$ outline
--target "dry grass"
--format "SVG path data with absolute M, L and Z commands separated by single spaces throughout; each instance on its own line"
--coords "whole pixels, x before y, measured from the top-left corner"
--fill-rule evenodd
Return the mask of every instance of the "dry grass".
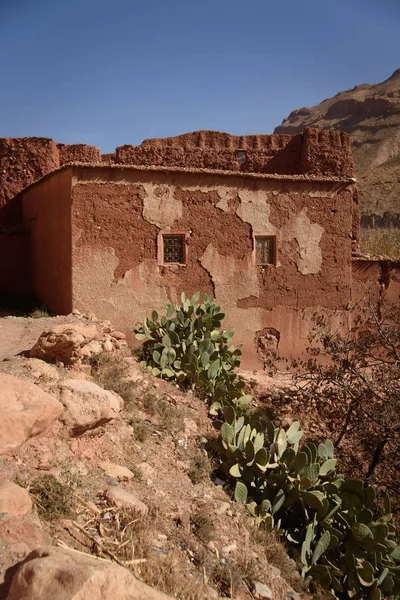
M 184 430 L 184 412 L 182 407 L 172 405 L 164 399 L 149 391 L 143 395 L 141 399 L 144 411 L 147 413 L 158 417 L 160 423 L 160 427 L 165 431 L 169 433 L 174 433 Z
M 360 246 L 361 252 L 378 256 L 385 256 L 395 258 L 400 258 L 400 229 L 371 229 L 361 229 L 361 235 Z
M 107 353 L 103 353 L 90 358 L 91 373 L 96 382 L 105 389 L 113 391 L 122 397 L 125 403 L 125 407 L 128 409 L 134 404 L 137 398 L 136 390 L 136 386 L 133 381 L 128 379 L 129 375 L 129 364 L 122 359 Z
M 200 450 L 196 449 L 194 453 L 190 459 L 190 467 L 188 473 L 188 475 L 193 484 L 197 484 L 201 482 L 210 477 L 212 467 L 210 459 Z
M 59 520 L 58 519 L 71 517 L 74 511 L 75 504 L 74 495 L 74 486 L 69 483 L 60 483 L 53 475 L 45 474 L 36 478 L 29 484 L 28 491 L 33 495 L 40 515 L 45 519 L 49 521 Z
M 206 544 L 211 541 L 215 533 L 215 527 L 213 521 L 210 516 L 209 510 L 202 508 L 197 511 L 190 516 L 190 521 L 191 529 L 194 534 L 201 543 Z

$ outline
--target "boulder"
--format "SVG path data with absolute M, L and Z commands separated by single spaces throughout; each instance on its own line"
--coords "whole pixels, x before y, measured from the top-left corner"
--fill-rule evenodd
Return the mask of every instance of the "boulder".
M 86 431 L 104 424 L 110 421 L 116 417 L 122 409 L 124 405 L 123 400 L 116 394 L 109 391 L 105 390 L 93 382 L 81 379 L 66 379 L 59 384 L 60 396 L 60 401 L 65 408 L 64 412 L 61 419 L 66 425 L 70 427 L 74 435 L 79 435 Z
M 0 373 L 0 456 L 17 448 L 29 438 L 46 432 L 54 423 L 63 411 L 63 405 L 52 396 L 42 390 L 37 386 L 25 380 L 19 379 L 11 375 Z
M 135 578 L 130 571 L 112 562 L 62 548 L 50 547 L 45 547 L 33 551 L 20 566 L 13 579 L 7 600 L 107 600 L 111 599 L 116 600 L 172 600 L 171 597 L 148 586 Z
M 99 332 L 95 323 L 68 323 L 55 326 L 51 329 L 44 331 L 30 352 L 30 356 L 38 358 L 48 362 L 55 362 L 59 361 L 65 364 L 73 364 L 80 359 L 80 349 L 84 346 L 88 344 L 98 336 Z
M 141 501 L 136 496 L 133 491 L 124 488 L 119 486 L 110 485 L 105 491 L 104 495 L 107 500 L 119 508 L 126 507 L 130 508 L 137 513 L 142 516 L 146 516 L 148 512 L 148 507 Z
M 118 480 L 129 480 L 133 478 L 135 474 L 131 470 L 124 466 L 108 461 L 104 461 L 100 463 L 100 466 L 109 477 L 114 478 Z
M 0 513 L 5 513 L 11 516 L 19 516 L 28 513 L 32 507 L 32 503 L 30 495 L 25 489 L 10 481 L 4 480 L 0 482 Z

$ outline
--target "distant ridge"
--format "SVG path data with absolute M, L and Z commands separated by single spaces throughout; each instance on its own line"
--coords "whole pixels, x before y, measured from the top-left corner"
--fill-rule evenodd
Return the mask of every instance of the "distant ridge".
M 386 213 L 400 214 L 400 69 L 397 69 L 390 77 L 381 83 L 356 85 L 352 90 L 343 91 L 311 108 L 304 107 L 294 110 L 273 133 L 299 133 L 306 127 L 340 130 L 351 134 L 352 146 L 360 188 L 360 198 L 361 214 L 366 215 L 373 214 L 382 216 Z M 394 221 L 398 220 L 394 215 Z

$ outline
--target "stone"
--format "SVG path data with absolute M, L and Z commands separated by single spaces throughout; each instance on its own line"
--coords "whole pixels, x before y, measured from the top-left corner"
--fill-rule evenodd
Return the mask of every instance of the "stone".
M 105 472 L 109 477 L 114 478 L 118 480 L 129 480 L 134 477 L 134 473 L 128 468 L 109 461 L 104 461 L 100 463 L 100 466 Z
M 49 364 L 42 360 L 35 358 L 30 358 L 24 360 L 24 366 L 29 368 L 31 372 L 32 376 L 38 379 L 41 378 L 46 382 L 57 382 L 60 378 L 60 373 L 58 369 L 54 366 Z
M 10 481 L 4 480 L 0 482 L 0 513 L 6 513 L 12 516 L 19 516 L 24 515 L 32 509 L 32 503 L 30 495 L 25 489 Z
M 115 600 L 172 600 L 171 597 L 148 586 L 134 577 L 130 571 L 113 562 L 67 549 L 55 547 L 43 547 L 32 551 L 19 568 L 13 578 L 7 600 L 107 600 L 111 598 Z
M 112 337 L 116 339 L 117 340 L 125 340 L 126 336 L 125 334 L 119 331 L 112 331 L 111 333 Z
M 185 418 L 183 419 L 184 423 L 184 433 L 189 436 L 194 436 L 198 435 L 198 427 L 195 421 L 191 419 Z
M 63 406 L 54 397 L 28 381 L 19 379 L 11 375 L 0 373 L 0 455 L 13 451 L 21 445 L 28 439 L 44 433 L 52 426 L 63 411 Z
M 226 554 L 231 554 L 237 551 L 237 545 L 236 543 L 232 543 L 232 544 L 226 546 L 222 548 L 222 554 L 228 555 Z
M 103 343 L 103 350 L 106 352 L 112 352 L 114 349 L 114 347 L 112 343 L 109 339 L 106 339 Z
M 65 409 L 62 419 L 63 423 L 70 427 L 74 435 L 79 435 L 88 430 L 93 429 L 106 423 L 114 419 L 122 409 L 124 405 L 123 400 L 116 394 L 109 391 L 105 390 L 93 382 L 82 379 L 66 379 L 59 384 L 60 396 L 60 400 Z
M 254 598 L 258 600 L 272 600 L 273 595 L 271 589 L 265 584 L 259 582 L 255 582 L 254 585 Z
M 228 502 L 218 502 L 215 512 L 218 515 L 222 515 L 226 513 L 230 508 L 230 503 Z
M 81 347 L 87 344 L 98 335 L 98 331 L 97 326 L 93 323 L 83 323 L 70 323 L 58 325 L 49 330 L 43 332 L 36 343 L 30 351 L 30 356 L 49 362 L 61 361 L 65 364 L 72 364 L 78 360 Z
M 110 502 L 119 508 L 125 507 L 129 507 L 142 516 L 145 516 L 148 512 L 148 507 L 142 502 L 137 498 L 133 491 L 124 488 L 119 486 L 108 486 L 104 493 L 105 498 Z
M 7 514 L 6 518 L 0 519 L 0 555 L 1 559 L 0 564 L 0 598 L 7 598 L 5 586 L 8 590 L 8 586 L 4 581 L 9 573 L 6 571 L 22 560 L 33 550 L 49 542 L 43 534 L 30 520 L 24 516 L 12 517 Z

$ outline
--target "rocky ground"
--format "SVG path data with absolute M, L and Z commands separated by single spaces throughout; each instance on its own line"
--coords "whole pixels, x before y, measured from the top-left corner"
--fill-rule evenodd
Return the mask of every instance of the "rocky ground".
M 257 530 L 241 506 L 232 502 L 220 481 L 214 479 L 212 465 L 199 440 L 214 433 L 205 405 L 190 393 L 182 394 L 176 387 L 143 374 L 127 348 L 123 334 L 112 329 L 112 324 L 79 315 L 38 319 L 10 317 L 0 318 L 0 558 L 0 599 L 16 600 L 77 599 L 160 599 L 164 598 L 199 599 L 221 598 L 290 600 L 305 595 L 294 563 L 274 535 Z M 285 403 L 286 389 L 291 390 L 288 377 L 261 381 L 270 399 Z M 252 386 L 256 383 L 253 374 L 246 374 Z

